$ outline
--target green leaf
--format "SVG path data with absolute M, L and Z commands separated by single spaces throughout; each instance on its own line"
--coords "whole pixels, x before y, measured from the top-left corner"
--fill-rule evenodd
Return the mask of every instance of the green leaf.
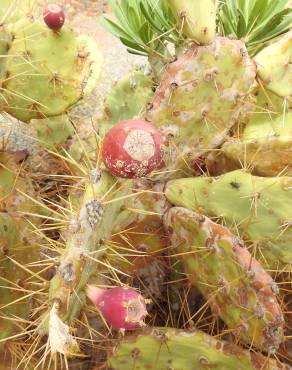
M 126 50 L 131 54 L 140 56 L 147 57 L 148 55 L 149 54 L 143 53 L 141 53 L 135 50 L 129 49 Z
M 245 17 L 244 19 L 244 15 L 241 9 L 239 7 L 238 9 L 238 19 L 237 32 L 237 36 L 239 39 L 245 36 L 247 27 Z
M 142 52 L 146 52 L 145 48 L 141 45 L 141 46 L 138 44 L 127 39 L 125 39 L 121 37 L 120 40 L 121 40 L 123 44 L 132 49 Z
M 256 31 L 252 31 L 252 37 L 248 40 L 252 41 L 256 39 L 261 40 L 263 36 L 265 37 L 270 34 L 270 38 L 274 38 L 273 34 L 276 27 L 279 26 L 288 14 L 291 14 L 291 9 L 285 9 L 280 12 L 269 19 L 269 21 Z
M 268 0 L 256 0 L 254 5 L 251 11 L 248 24 L 248 28 L 253 27 L 257 19 L 261 18 L 262 14 L 262 8 L 263 10 L 267 1 Z
M 218 29 L 222 35 L 230 35 L 239 39 L 244 39 L 248 49 L 253 54 L 262 47 L 267 42 L 287 31 L 291 26 L 291 10 L 287 6 L 290 0 L 222 0 L 219 9 L 219 16 Z
M 100 24 L 107 30 L 115 36 L 119 38 L 122 37 L 127 39 L 131 39 L 131 35 L 124 31 L 125 30 L 111 20 L 105 17 L 100 19 Z
M 152 18 L 150 14 L 149 9 L 147 9 L 145 8 L 145 4 L 141 2 L 140 6 L 141 8 L 141 10 L 145 18 L 149 24 L 150 25 L 151 25 L 153 29 L 157 31 L 158 33 L 162 33 L 164 32 L 162 28 L 161 28 L 159 23 L 154 21 L 156 20 Z

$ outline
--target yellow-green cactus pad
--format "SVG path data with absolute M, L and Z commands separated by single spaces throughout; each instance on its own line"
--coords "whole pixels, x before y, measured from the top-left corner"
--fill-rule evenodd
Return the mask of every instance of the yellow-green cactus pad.
M 45 119 L 33 120 L 31 121 L 31 125 L 35 128 L 40 145 L 44 146 L 50 149 L 58 146 L 64 144 L 68 138 L 74 134 L 74 128 L 67 114 L 62 115 Z
M 258 67 L 258 74 L 268 89 L 282 97 L 287 97 L 292 95 L 292 31 L 287 32 L 280 40 L 268 46 L 256 55 L 255 60 Z
M 79 53 L 79 57 L 84 58 L 84 62 L 83 71 L 85 79 L 83 89 L 83 97 L 85 98 L 89 96 L 93 91 L 96 86 L 98 80 L 102 71 L 103 59 L 102 55 L 98 48 L 96 43 L 95 43 L 94 39 L 86 35 L 81 35 L 77 38 Z
M 283 316 L 275 294 L 278 290 L 277 286 L 271 277 L 251 255 L 245 247 L 242 241 L 228 230 L 229 229 L 213 222 L 206 217 L 193 212 L 184 208 L 172 207 L 164 217 L 165 224 L 170 236 L 175 254 L 183 260 L 185 273 L 191 283 L 197 286 L 210 305 L 214 314 L 219 315 L 236 336 L 240 336 L 243 341 L 263 350 L 274 353 L 278 350 L 280 344 L 283 340 Z
M 142 332 L 138 332 L 121 339 L 109 357 L 109 368 L 113 370 L 128 370 L 132 369 L 139 370 L 168 370 L 172 369 L 179 370 L 203 370 L 207 369 L 222 370 L 290 370 L 289 366 L 250 351 L 246 351 L 232 343 L 230 344 L 219 340 L 199 331 L 186 331 L 168 328 L 149 328 Z
M 32 230 L 29 231 L 28 225 L 24 219 L 19 218 L 17 219 L 7 213 L 0 212 L 0 287 L 0 347 L 4 339 L 21 330 L 19 326 L 21 319 L 29 319 L 29 312 L 30 308 L 29 304 L 33 291 L 31 290 L 32 284 L 27 281 L 31 276 L 26 270 L 20 267 L 32 263 L 39 261 L 39 249 L 35 243 L 32 245 L 28 243 L 34 243 L 31 234 Z
M 3 74 L 3 66 L 5 63 L 10 46 L 12 41 L 10 33 L 7 30 L 5 26 L 0 26 L 0 79 L 2 78 Z
M 13 23 L 23 18 L 27 18 L 32 17 L 32 16 L 34 12 L 37 8 L 36 0 L 0 0 L 0 27 L 4 24 Z
M 88 48 L 88 44 L 83 41 L 79 43 L 77 39 L 71 31 L 65 27 L 59 32 L 54 32 L 42 24 L 25 22 L 21 27 L 17 27 L 14 36 L 14 40 L 7 56 L 5 77 L 1 83 L 2 97 L 0 104 L 4 106 L 4 110 L 22 121 L 28 121 L 34 118 L 45 118 L 62 114 L 70 107 L 82 99 L 86 89 L 87 82 L 92 80 L 92 65 L 96 65 Z
M 264 267 L 285 269 L 292 272 L 292 247 L 291 243 L 292 231 L 291 225 L 292 215 L 292 177 L 278 177 L 266 178 L 253 176 L 242 170 L 237 170 L 216 178 L 209 177 L 189 178 L 170 181 L 167 185 L 166 195 L 170 202 L 177 206 L 181 206 L 205 215 L 222 217 L 228 226 L 239 232 L 242 239 L 250 242 L 257 252 L 257 258 Z
M 291 176 L 292 174 L 292 113 L 288 103 L 284 100 L 271 92 L 261 91 L 258 96 L 255 110 L 252 114 L 243 132 L 242 136 L 238 139 L 234 138 L 225 143 L 222 148 L 222 152 L 228 161 L 238 162 L 247 165 L 255 174 L 265 176 L 276 176 L 280 173 Z
M 176 134 L 175 144 L 178 151 L 177 156 L 190 164 L 205 152 L 220 145 L 235 122 L 246 109 L 245 101 L 255 82 L 255 65 L 248 55 L 244 44 L 240 41 L 219 37 L 209 46 L 193 46 L 175 62 L 169 65 L 156 92 L 152 109 L 149 113 L 149 119 L 164 132 L 172 129 Z
M 29 303 L 34 294 L 33 289 L 34 273 L 29 273 L 34 270 L 27 265 L 33 263 L 39 260 L 39 247 L 40 243 L 37 243 L 37 237 L 33 232 L 32 221 L 36 226 L 40 224 L 36 217 L 31 217 L 27 214 L 33 214 L 41 213 L 40 206 L 28 197 L 37 198 L 29 181 L 19 176 L 17 172 L 10 162 L 8 157 L 2 154 L 0 160 L 5 165 L 0 167 L 0 347 L 4 342 L 5 338 L 7 338 L 17 331 L 21 331 L 21 319 L 29 319 Z M 40 279 L 36 278 L 38 284 Z
M 72 213 L 72 218 L 68 230 L 64 236 L 66 239 L 66 245 L 60 258 L 60 263 L 56 274 L 50 283 L 49 299 L 53 301 L 58 300 L 60 304 L 59 314 L 62 319 L 68 323 L 71 324 L 80 311 L 85 299 L 85 295 L 84 291 L 89 278 L 93 275 L 97 274 L 98 270 L 92 258 L 97 260 L 103 257 L 107 249 L 104 241 L 110 237 L 125 196 L 128 194 L 131 181 L 121 184 L 113 177 L 105 171 L 92 170 L 90 180 L 87 181 L 82 199 L 79 201 L 79 205 Z M 74 202 L 77 206 L 78 199 L 75 198 Z
M 110 93 L 105 100 L 104 113 L 102 118 L 99 123 L 99 133 L 102 135 L 115 124 L 123 120 L 135 118 L 135 117 L 144 118 L 146 112 L 147 104 L 151 102 L 154 94 L 152 89 L 153 87 L 153 82 L 151 76 L 147 75 L 141 71 L 133 71 L 115 84 L 114 85 Z
M 178 21 L 178 28 L 183 31 L 184 35 L 200 44 L 208 44 L 214 41 L 216 33 L 216 21 L 218 1 L 216 0 L 198 0 L 194 1 L 186 0 L 169 0 L 168 3 Z

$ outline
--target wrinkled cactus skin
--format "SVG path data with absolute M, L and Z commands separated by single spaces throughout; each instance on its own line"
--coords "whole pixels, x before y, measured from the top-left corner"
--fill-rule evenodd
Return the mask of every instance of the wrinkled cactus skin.
M 140 370 L 145 369 L 154 370 L 160 370 L 172 368 L 179 370 L 191 370 L 195 369 L 202 370 L 209 368 L 220 370 L 258 370 L 262 369 L 269 370 L 277 370 L 275 369 L 289 370 L 290 367 L 274 360 L 270 360 L 260 354 L 255 353 L 243 350 L 235 345 L 218 340 L 200 331 L 186 331 L 169 328 L 150 328 L 141 333 L 138 333 L 120 340 L 109 359 L 110 368 L 114 370 L 127 370 L 133 368 Z
M 164 133 L 171 132 L 176 149 L 175 162 L 170 166 L 179 168 L 184 167 L 186 163 L 190 165 L 199 157 L 207 151 L 219 146 L 225 139 L 230 129 L 234 124 L 245 112 L 248 107 L 249 94 L 253 89 L 255 82 L 255 74 L 256 70 L 254 62 L 249 58 L 245 46 L 241 41 L 218 37 L 213 43 L 207 46 L 201 46 L 193 45 L 174 62 L 169 65 L 154 96 L 153 106 L 148 113 L 148 118 Z
M 231 330 L 246 342 L 251 343 L 256 347 L 273 353 L 278 350 L 280 344 L 283 340 L 283 316 L 274 291 L 278 291 L 277 286 L 271 277 L 251 255 L 245 247 L 242 241 L 230 232 L 229 229 L 213 222 L 206 217 L 183 208 L 173 207 L 167 213 L 164 218 L 166 227 L 169 231 L 175 254 L 180 255 L 184 262 L 186 276 L 196 285 L 209 303 L 214 313 L 222 318 Z

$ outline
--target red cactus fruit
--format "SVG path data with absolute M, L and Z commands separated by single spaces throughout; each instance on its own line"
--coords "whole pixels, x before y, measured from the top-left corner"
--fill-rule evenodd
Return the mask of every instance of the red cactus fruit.
M 62 27 L 64 25 L 65 19 L 65 14 L 62 8 L 62 7 L 57 4 L 50 4 L 46 6 L 46 7 L 43 11 L 43 19 L 47 26 L 51 29 L 55 31 L 59 31 Z
M 117 177 L 126 178 L 137 178 L 145 176 L 155 169 L 159 168 L 162 162 L 162 147 L 163 141 L 162 136 L 160 133 L 154 126 L 147 122 L 142 120 L 124 120 L 112 127 L 106 135 L 103 142 L 103 161 L 110 172 Z
M 143 321 L 147 314 L 146 301 L 137 291 L 131 288 L 121 287 L 117 287 L 109 289 L 103 289 L 93 286 L 87 286 L 87 295 L 94 304 L 101 312 L 106 321 L 115 329 L 134 329 L 144 325 Z

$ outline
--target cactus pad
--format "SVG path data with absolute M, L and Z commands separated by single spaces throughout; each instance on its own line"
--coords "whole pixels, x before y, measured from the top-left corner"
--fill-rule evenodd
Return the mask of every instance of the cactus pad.
M 223 145 L 222 150 L 223 154 L 227 157 L 227 161 L 238 161 L 252 169 L 254 174 L 265 176 L 276 176 L 281 173 L 291 176 L 292 172 L 292 152 L 291 148 L 292 142 L 292 115 L 291 110 L 288 105 L 283 100 L 273 93 L 266 91 L 260 91 L 257 100 L 256 109 L 252 114 L 240 138 L 238 139 L 232 139 Z
M 31 289 L 33 286 L 33 279 L 29 272 L 30 268 L 25 265 L 32 263 L 39 260 L 39 247 L 31 225 L 26 219 L 29 217 L 31 222 L 38 226 L 38 219 L 22 214 L 25 213 L 39 213 L 40 207 L 29 199 L 29 197 L 35 197 L 32 186 L 28 180 L 19 176 L 9 159 L 9 157 L 2 154 L 0 158 L 2 164 L 5 163 L 5 167 L 0 166 L 0 314 L 0 341 L 8 337 L 14 332 L 20 330 L 19 320 L 29 318 L 29 302 L 34 293 Z
M 169 127 L 173 127 L 177 133 L 176 145 L 180 151 L 179 156 L 189 162 L 196 159 L 204 152 L 221 144 L 229 130 L 245 109 L 245 103 L 246 97 L 253 87 L 255 80 L 255 65 L 247 54 L 245 46 L 241 41 L 218 37 L 210 46 L 193 46 L 175 62 L 169 65 L 155 94 L 152 110 L 149 113 L 149 117 L 160 130 Z
M 87 50 L 83 41 L 79 42 L 70 30 L 64 27 L 60 33 L 55 33 L 42 24 L 29 22 L 18 27 L 14 33 L 14 39 L 8 54 L 5 67 L 6 71 L 1 85 L 3 96 L 0 103 L 8 113 L 23 121 L 28 121 L 33 118 L 44 118 L 62 114 L 70 107 L 82 99 L 85 92 L 87 82 L 91 77 L 91 67 L 99 64 L 101 60 L 90 60 L 98 54 L 95 49 L 92 54 Z
M 99 123 L 100 127 L 99 131 L 102 136 L 109 129 L 115 124 L 121 121 L 134 118 L 142 118 L 145 116 L 147 104 L 152 101 L 153 93 L 152 89 L 153 85 L 153 82 L 150 76 L 138 70 L 139 71 L 133 71 L 115 84 L 112 89 L 109 96 L 105 99 L 104 113 L 102 118 Z
M 258 74 L 268 89 L 282 97 L 287 97 L 292 95 L 292 30 L 283 36 L 278 41 L 271 44 L 257 54 L 255 58 L 258 68 Z
M 245 351 L 235 345 L 221 341 L 201 332 L 197 331 L 186 332 L 186 331 L 167 328 L 152 328 L 125 338 L 120 341 L 115 349 L 113 354 L 109 359 L 109 368 L 116 370 L 127 370 L 131 369 L 140 370 L 144 369 L 155 370 L 164 370 L 168 369 L 183 370 L 202 370 L 206 369 L 227 370 L 287 370 L 291 369 L 288 365 L 284 365 L 278 361 L 272 360 L 256 353 Z
M 45 119 L 33 120 L 31 121 L 31 125 L 35 128 L 40 145 L 44 146 L 49 149 L 51 149 L 57 146 L 65 143 L 68 138 L 74 134 L 74 128 L 67 115 L 65 114 L 63 115 L 49 118 Z
M 166 195 L 171 203 L 211 216 L 222 217 L 228 226 L 239 230 L 241 238 L 251 242 L 257 251 L 257 257 L 264 267 L 285 269 L 290 272 L 292 268 L 291 226 L 292 212 L 291 196 L 292 182 L 292 177 L 278 177 L 266 178 L 253 176 L 242 170 L 237 170 L 216 178 L 206 177 L 174 180 L 169 182 L 166 189 Z
M 212 43 L 214 39 L 216 34 L 216 15 L 218 0 L 197 0 L 196 2 L 187 0 L 170 0 L 169 5 L 177 19 L 179 23 L 179 30 L 183 30 L 184 35 L 200 44 L 207 44 Z
M 168 211 L 165 217 L 165 226 L 169 231 L 171 240 L 176 253 L 184 260 L 185 272 L 191 283 L 197 286 L 205 298 L 209 301 L 214 314 L 220 316 L 231 330 L 244 341 L 256 347 L 273 353 L 277 351 L 283 339 L 283 316 L 274 293 L 278 288 L 270 276 L 250 254 L 240 239 L 235 236 L 227 228 L 213 222 L 206 217 L 183 208 L 174 207 Z

